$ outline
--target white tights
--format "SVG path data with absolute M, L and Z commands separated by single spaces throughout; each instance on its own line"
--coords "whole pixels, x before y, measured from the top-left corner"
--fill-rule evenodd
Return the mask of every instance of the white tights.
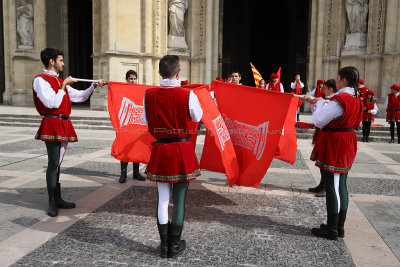
M 169 216 L 168 215 L 168 207 L 170 199 L 171 193 L 171 184 L 169 183 L 157 183 L 159 200 L 158 198 L 158 212 L 157 210 L 158 218 L 158 223 L 161 224 L 167 224 Z

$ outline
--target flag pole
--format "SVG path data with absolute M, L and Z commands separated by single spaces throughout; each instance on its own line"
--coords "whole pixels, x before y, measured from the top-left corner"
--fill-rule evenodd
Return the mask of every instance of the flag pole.
M 72 78 L 72 79 L 77 81 L 80 82 L 87 82 L 94 83 L 99 81 L 100 80 L 96 80 L 84 79 L 76 78 Z

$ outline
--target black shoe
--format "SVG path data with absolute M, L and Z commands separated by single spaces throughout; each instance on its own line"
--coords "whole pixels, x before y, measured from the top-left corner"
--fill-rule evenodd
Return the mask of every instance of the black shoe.
M 56 188 L 48 188 L 49 202 L 48 213 L 47 211 L 48 216 L 52 217 L 56 217 L 58 214 L 58 210 L 57 205 L 55 199 L 55 194 Z
M 338 237 L 343 238 L 344 236 L 344 227 L 339 227 L 339 225 L 337 230 L 338 234 Z M 325 224 L 321 224 L 320 227 L 320 229 L 327 229 L 327 225 Z
M 316 193 L 321 192 L 319 191 L 323 190 L 323 186 L 321 184 L 316 187 L 312 188 L 310 188 L 308 190 L 309 192 Z
M 322 190 L 316 194 L 316 197 L 326 197 L 326 192 L 324 189 Z
M 369 138 L 366 138 L 366 142 L 369 142 Z
M 161 242 L 159 248 L 159 254 L 161 258 L 165 258 L 168 257 L 168 247 L 169 229 L 169 223 L 165 224 L 157 224 Z
M 119 183 L 125 183 L 127 178 L 127 169 L 128 163 L 126 162 L 121 161 L 120 163 L 121 167 L 121 174 L 119 179 Z
M 58 208 L 63 209 L 71 209 L 76 207 L 75 203 L 71 203 L 63 200 L 61 196 L 61 190 L 60 183 L 57 183 L 57 185 L 55 193 L 55 200 Z
M 364 136 L 361 141 L 364 142 L 366 141 L 366 138 Z
M 333 240 L 337 240 L 338 238 L 338 233 L 337 229 L 331 229 L 326 226 L 327 227 L 313 228 L 312 229 L 312 234 L 318 237 L 327 238 L 325 239 Z
M 186 248 L 186 243 L 183 239 L 182 241 L 181 238 L 182 230 L 183 226 L 179 226 L 177 225 L 171 224 L 171 229 L 169 235 L 168 251 L 169 253 L 168 258 L 173 258 L 178 256 L 183 253 L 183 252 Z
M 146 179 L 146 177 L 142 176 L 139 171 L 139 163 L 133 163 L 133 179 L 135 179 L 141 181 L 145 181 Z
M 392 139 L 388 142 L 390 143 L 394 143 L 394 139 Z

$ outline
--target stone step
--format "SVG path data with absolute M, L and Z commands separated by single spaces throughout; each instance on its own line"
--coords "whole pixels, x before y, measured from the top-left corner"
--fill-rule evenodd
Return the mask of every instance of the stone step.
M 77 124 L 87 125 L 112 126 L 111 122 L 108 118 L 108 120 L 98 120 L 80 119 L 82 120 L 76 119 L 72 119 L 71 121 L 75 127 L 76 123 Z M 40 124 L 40 123 L 42 119 L 41 117 L 36 117 L 38 118 L 0 118 L 0 121 L 3 122 L 8 122 L 13 123 L 11 122 L 30 123 L 36 123 Z
M 72 125 L 75 127 L 73 128 L 78 129 L 82 129 L 101 130 L 113 130 L 113 128 L 110 123 L 110 126 L 104 125 L 94 125 L 77 123 Z M 40 124 L 40 122 L 35 123 L 15 122 L 4 122 L 0 120 L 0 126 L 5 126 L 22 127 L 26 127 L 39 128 Z
M 27 119 L 37 119 L 41 120 L 42 117 L 38 115 L 32 115 L 28 114 L 24 115 L 16 114 L 0 114 L 0 120 L 3 120 L 3 118 L 12 119 L 12 118 L 17 119 L 22 119 L 20 118 Z M 108 117 L 94 117 L 76 116 L 70 116 L 71 120 L 84 120 L 103 121 L 108 121 L 111 119 Z

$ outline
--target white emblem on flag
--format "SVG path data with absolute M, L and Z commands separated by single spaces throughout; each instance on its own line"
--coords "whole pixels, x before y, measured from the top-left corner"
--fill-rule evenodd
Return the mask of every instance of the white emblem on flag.
M 221 147 L 222 151 L 224 150 L 225 146 L 225 144 L 230 138 L 228 130 L 223 120 L 221 115 L 220 114 L 217 118 L 212 121 L 213 124 L 217 134 Z
M 265 149 L 269 125 L 269 121 L 263 123 L 257 126 L 254 126 L 243 123 L 236 120 L 232 120 L 228 118 L 225 114 L 223 114 L 225 123 L 227 127 L 233 143 L 235 145 L 241 146 L 249 150 L 251 150 L 256 157 L 257 160 L 261 159 Z
M 142 116 L 143 112 L 143 106 L 136 105 L 134 102 L 129 99 L 125 97 L 123 97 L 123 98 L 118 116 L 120 123 L 120 127 L 129 125 L 133 124 L 142 125 L 146 125 L 144 121 Z

